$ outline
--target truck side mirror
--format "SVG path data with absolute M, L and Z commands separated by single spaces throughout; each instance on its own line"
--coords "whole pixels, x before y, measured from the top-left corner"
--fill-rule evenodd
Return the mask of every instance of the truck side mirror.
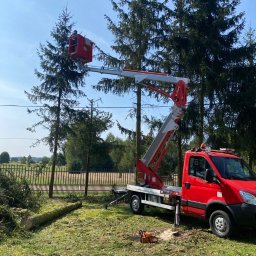
M 215 174 L 212 169 L 206 169 L 205 176 L 205 180 L 210 183 L 214 183 L 212 182 L 216 181 L 216 177 Z

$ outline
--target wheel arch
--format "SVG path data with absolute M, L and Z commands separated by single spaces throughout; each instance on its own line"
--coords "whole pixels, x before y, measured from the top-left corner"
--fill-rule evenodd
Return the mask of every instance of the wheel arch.
M 133 195 L 136 195 L 140 197 L 140 199 L 143 199 L 143 195 L 145 194 L 137 191 L 131 191 L 129 192 L 130 196 L 129 194 L 130 199 Z
M 213 212 L 217 210 L 221 210 L 227 213 L 233 221 L 235 220 L 233 212 L 230 210 L 227 204 L 221 201 L 215 201 L 211 202 L 211 203 L 207 205 L 206 212 L 206 218 L 208 221 L 210 217 Z

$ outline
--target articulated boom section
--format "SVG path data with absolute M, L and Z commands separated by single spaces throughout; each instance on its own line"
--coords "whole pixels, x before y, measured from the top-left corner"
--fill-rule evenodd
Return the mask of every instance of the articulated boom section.
M 182 108 L 186 105 L 187 99 L 187 89 L 186 85 L 190 79 L 171 76 L 167 74 L 144 71 L 108 68 L 102 67 L 101 68 L 97 67 L 87 66 L 86 69 L 91 72 L 96 72 L 101 73 L 121 76 L 134 78 L 136 83 L 140 83 L 147 87 L 151 90 L 155 91 L 165 96 L 170 98 L 174 101 L 174 105 L 170 114 L 161 128 L 158 134 L 143 158 L 137 161 L 136 166 L 139 176 L 139 177 L 143 179 L 143 183 L 153 188 L 159 189 L 163 187 L 163 183 L 161 179 L 157 173 L 157 171 L 163 158 L 167 151 L 169 140 L 174 134 L 178 127 L 177 123 L 180 118 L 182 114 Z M 158 81 L 171 83 L 175 84 L 174 91 L 170 94 L 154 86 L 141 83 L 141 82 L 145 80 Z
M 187 94 L 187 89 L 185 84 L 183 80 L 180 80 L 176 85 L 173 93 L 168 96 L 174 101 L 175 105 L 172 107 L 170 115 L 166 119 L 159 132 L 146 153 L 142 159 L 137 161 L 137 170 L 139 174 L 139 177 L 143 179 L 145 184 L 157 189 L 161 189 L 163 187 L 163 183 L 157 172 L 163 158 L 166 153 L 168 148 L 169 140 L 173 136 L 175 132 L 179 127 L 177 123 L 181 117 L 183 112 L 182 109 L 186 104 Z

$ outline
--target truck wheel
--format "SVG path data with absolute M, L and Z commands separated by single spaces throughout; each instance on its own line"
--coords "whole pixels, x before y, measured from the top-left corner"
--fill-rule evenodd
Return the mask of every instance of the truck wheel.
M 134 195 L 131 196 L 130 203 L 130 207 L 133 213 L 138 214 L 142 213 L 143 209 L 144 211 L 144 206 L 141 202 L 141 199 L 139 195 L 134 194 Z
M 223 238 L 230 237 L 232 234 L 234 229 L 234 225 L 229 215 L 224 211 L 220 210 L 215 210 L 211 215 L 209 221 L 210 227 L 213 233 L 219 237 Z

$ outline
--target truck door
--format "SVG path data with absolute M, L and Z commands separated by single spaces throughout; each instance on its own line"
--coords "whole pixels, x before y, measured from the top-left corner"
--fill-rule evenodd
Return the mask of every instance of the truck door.
M 187 179 L 183 180 L 182 189 L 183 208 L 184 212 L 198 216 L 205 217 L 205 211 L 207 204 L 212 200 L 216 200 L 217 196 L 221 194 L 219 185 L 215 183 L 208 183 L 205 179 L 205 173 L 206 169 L 212 168 L 208 161 L 202 156 L 195 156 L 191 155 L 188 163 L 187 170 L 183 170 L 188 172 Z

